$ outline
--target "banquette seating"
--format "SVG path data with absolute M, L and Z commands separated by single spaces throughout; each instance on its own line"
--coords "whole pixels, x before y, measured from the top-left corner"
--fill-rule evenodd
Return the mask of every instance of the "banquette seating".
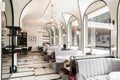
M 77 56 L 81 53 L 78 53 L 78 50 L 55 50 L 55 57 L 56 61 L 59 60 L 57 61 L 62 60 L 69 60 L 70 58 L 70 56 Z
M 75 74 L 76 80 L 110 80 L 109 77 L 109 75 L 108 74 L 115 71 L 120 71 L 120 59 L 112 58 L 96 58 L 92 59 L 88 59 L 76 60 L 76 76 Z
M 61 70 L 59 69 L 64 67 L 64 65 L 63 63 L 67 60 L 69 61 L 71 56 L 76 55 L 80 55 L 79 51 L 77 50 L 55 50 L 55 55 L 54 59 L 50 59 L 51 67 L 52 65 L 53 69 L 57 70 Z
M 52 53 L 56 50 L 60 50 L 61 49 L 60 46 L 49 46 L 45 49 L 47 49 L 46 52 L 45 56 L 44 54 L 44 59 L 47 61 L 49 61 L 49 58 Z

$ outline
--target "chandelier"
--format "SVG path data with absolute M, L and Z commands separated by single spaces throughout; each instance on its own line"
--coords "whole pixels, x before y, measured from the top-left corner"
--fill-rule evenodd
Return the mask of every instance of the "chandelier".
M 53 9 L 54 5 L 52 3 L 51 5 L 51 18 L 47 20 L 46 21 L 46 25 L 51 26 L 57 26 L 58 22 L 57 24 L 57 20 L 55 20 L 54 16 L 53 18 Z

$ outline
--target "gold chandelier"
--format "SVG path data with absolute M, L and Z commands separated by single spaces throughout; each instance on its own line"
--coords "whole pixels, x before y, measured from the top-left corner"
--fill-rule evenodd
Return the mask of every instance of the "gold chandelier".
M 51 5 L 51 18 L 47 20 L 46 21 L 46 25 L 51 26 L 57 26 L 58 22 L 57 24 L 57 20 L 53 17 L 53 9 L 54 5 L 52 3 Z

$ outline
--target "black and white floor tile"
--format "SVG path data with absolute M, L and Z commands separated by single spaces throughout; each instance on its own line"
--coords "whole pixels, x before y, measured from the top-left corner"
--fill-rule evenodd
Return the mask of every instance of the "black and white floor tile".
M 18 56 L 18 60 L 17 73 L 14 73 L 10 74 L 9 72 L 9 68 L 11 64 L 11 56 L 12 55 L 8 54 L 3 55 L 2 62 L 2 80 L 62 80 L 58 78 L 60 78 L 60 75 L 50 67 L 50 62 L 49 64 L 46 60 L 45 62 L 42 55 L 41 57 L 41 54 L 38 52 L 31 52 L 26 55 L 19 54 Z

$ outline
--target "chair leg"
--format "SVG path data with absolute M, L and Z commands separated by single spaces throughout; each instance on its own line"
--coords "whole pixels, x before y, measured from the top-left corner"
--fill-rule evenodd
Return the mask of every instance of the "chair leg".
M 27 51 L 26 51 L 22 54 L 27 55 Z

